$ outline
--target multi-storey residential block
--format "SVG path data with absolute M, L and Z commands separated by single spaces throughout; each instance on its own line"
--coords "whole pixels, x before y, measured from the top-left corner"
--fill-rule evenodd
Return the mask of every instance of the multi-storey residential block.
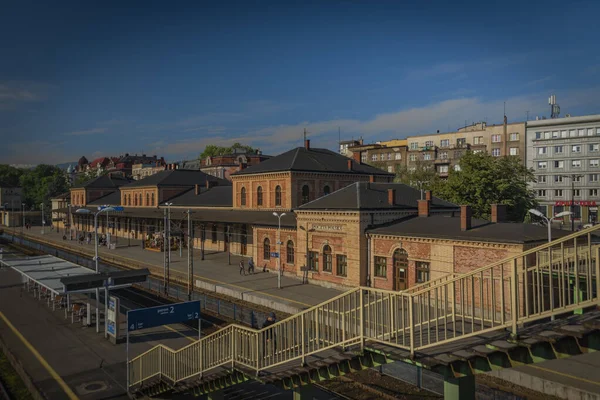
M 459 160 L 469 149 L 475 153 L 486 152 L 496 157 L 509 156 L 517 156 L 524 160 L 525 148 L 525 122 L 507 124 L 506 119 L 503 125 L 488 125 L 484 122 L 477 123 L 459 129 L 455 132 L 439 133 L 427 135 L 411 136 L 407 137 L 408 147 L 408 156 L 407 165 L 409 169 L 414 168 L 420 162 L 435 168 L 441 177 L 447 177 L 450 169 L 460 169 Z
M 392 140 L 384 142 L 378 142 L 374 144 L 360 145 L 348 148 L 347 155 L 352 157 L 355 161 L 375 166 L 390 173 L 396 173 L 399 167 L 406 166 L 407 152 L 406 140 Z
M 349 140 L 341 141 L 339 143 L 339 151 L 341 155 L 347 156 L 351 156 L 351 151 L 349 151 L 349 148 L 356 146 L 360 146 L 364 143 L 362 138 L 358 140 L 351 139 L 353 140 Z
M 575 223 L 598 222 L 598 209 L 600 182 L 600 115 L 590 115 L 588 116 L 547 119 L 527 122 L 527 140 L 526 165 L 534 170 L 536 181 L 532 186 L 540 204 L 540 211 L 549 217 L 563 211 L 572 211 Z M 570 222 L 570 217 L 565 217 L 565 222 Z

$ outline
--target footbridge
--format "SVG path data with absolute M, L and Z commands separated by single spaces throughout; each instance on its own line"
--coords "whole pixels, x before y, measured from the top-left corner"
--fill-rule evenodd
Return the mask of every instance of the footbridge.
M 228 386 L 252 379 L 294 390 L 300 396 L 313 383 L 398 360 L 429 368 L 444 375 L 446 398 L 474 399 L 474 378 L 475 374 L 594 351 L 600 349 L 600 313 L 598 309 L 600 286 L 600 226 L 595 226 L 462 275 L 452 275 L 398 293 L 361 286 L 263 329 L 253 329 L 233 324 L 176 351 L 160 345 L 132 359 L 128 367 L 130 391 L 133 395 L 158 395 L 169 391 L 211 395 Z

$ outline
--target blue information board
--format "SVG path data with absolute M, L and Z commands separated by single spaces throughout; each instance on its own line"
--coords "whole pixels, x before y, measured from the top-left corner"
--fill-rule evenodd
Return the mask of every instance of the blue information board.
M 186 302 L 133 310 L 127 312 L 127 327 L 128 331 L 133 331 L 150 328 L 158 326 L 171 324 L 200 319 L 200 301 Z
M 271 252 L 270 255 L 271 258 L 279 258 L 279 253 L 277 252 Z

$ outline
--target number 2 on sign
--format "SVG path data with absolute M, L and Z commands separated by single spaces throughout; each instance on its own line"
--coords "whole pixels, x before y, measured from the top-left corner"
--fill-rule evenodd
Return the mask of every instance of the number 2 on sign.
M 170 313 L 174 313 L 174 307 L 172 306 L 170 306 Z

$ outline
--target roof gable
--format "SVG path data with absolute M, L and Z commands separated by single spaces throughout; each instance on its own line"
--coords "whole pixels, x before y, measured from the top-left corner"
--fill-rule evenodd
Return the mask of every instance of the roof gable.
M 232 174 L 232 176 L 238 175 L 286 171 L 304 171 L 330 173 L 363 174 L 374 175 L 385 175 L 390 176 L 394 175 L 380 169 L 364 164 L 359 163 L 354 160 L 327 149 L 317 148 L 306 149 L 305 147 L 298 147 L 293 149 Z M 352 169 L 347 168 L 350 161 Z
M 327 195 L 300 206 L 300 210 L 334 209 L 345 210 L 378 209 L 414 209 L 418 208 L 418 201 L 421 197 L 420 191 L 404 184 L 396 183 L 379 183 L 357 182 L 353 184 Z M 458 205 L 448 202 L 436 197 L 432 197 L 431 209 L 441 208 L 446 209 L 459 209 Z M 389 188 L 395 190 L 394 205 L 390 205 L 388 201 L 388 192 Z
M 204 186 L 207 181 L 220 186 L 228 186 L 232 184 L 229 181 L 210 175 L 198 170 L 187 170 L 180 169 L 176 170 L 164 170 L 140 180 L 135 181 L 124 187 L 124 189 L 153 186 L 160 187 L 189 187 L 194 186 L 197 184 Z

